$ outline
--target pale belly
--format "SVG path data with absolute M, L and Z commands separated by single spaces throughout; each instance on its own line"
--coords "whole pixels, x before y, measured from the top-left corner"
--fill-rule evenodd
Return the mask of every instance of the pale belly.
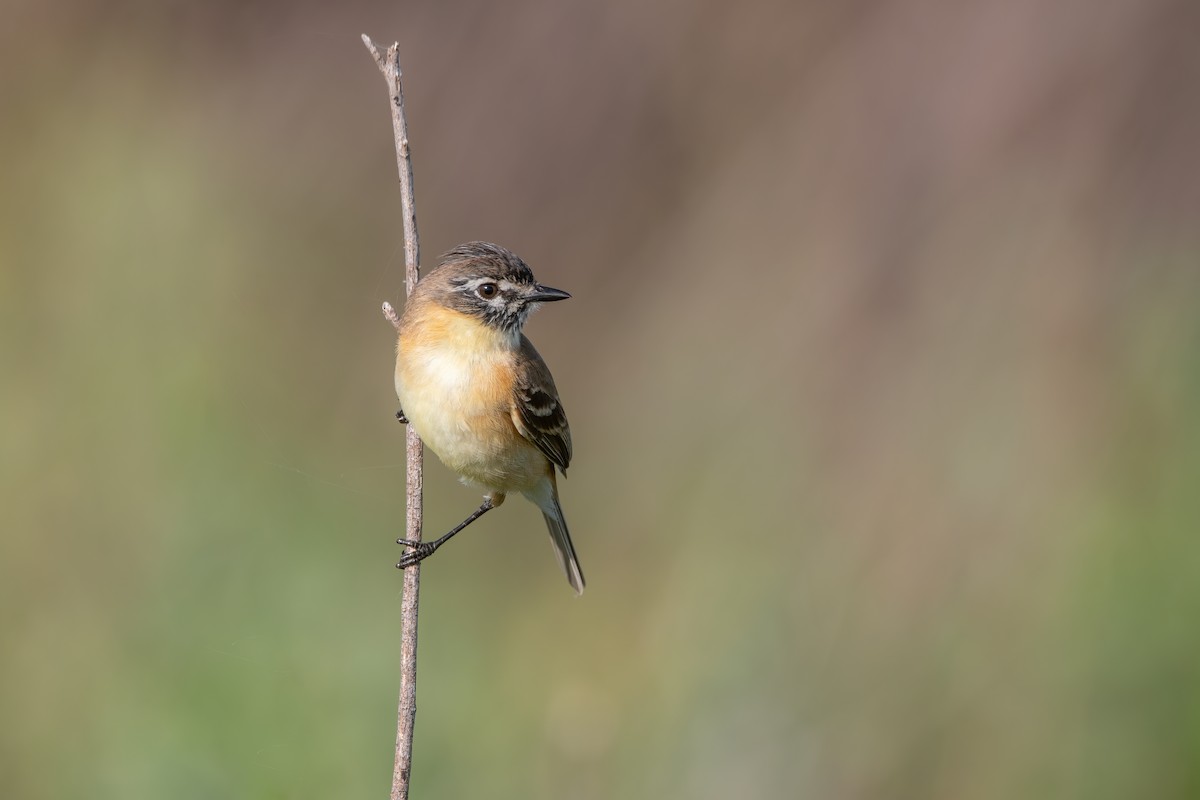
M 517 432 L 510 416 L 512 384 L 496 380 L 494 376 L 509 374 L 502 361 L 509 354 L 497 353 L 482 357 L 463 358 L 443 350 L 431 349 L 407 353 L 402 350 L 395 375 L 396 391 L 406 417 L 429 448 L 466 483 L 491 491 L 504 492 L 528 491 L 546 478 L 549 463 L 545 456 Z

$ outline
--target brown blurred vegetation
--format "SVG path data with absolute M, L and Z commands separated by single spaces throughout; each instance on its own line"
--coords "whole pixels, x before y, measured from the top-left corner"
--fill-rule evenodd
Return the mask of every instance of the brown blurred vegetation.
M 521 253 L 541 278 L 576 297 L 537 316 L 527 330 L 553 368 L 572 420 L 577 459 L 562 493 L 590 586 L 576 602 L 556 568 L 535 510 L 512 503 L 442 551 L 425 569 L 414 797 L 1182 798 L 1200 796 L 1200 181 L 1200 6 L 1179 0 L 787 3 L 159 3 L 8 0 L 0 10 L 0 525 L 0 795 L 16 798 L 379 797 L 386 791 L 394 728 L 403 454 L 391 385 L 391 333 L 378 304 L 402 299 L 398 197 L 383 86 L 358 34 L 401 41 L 425 262 L 464 239 L 493 239 Z M 443 529 L 477 500 L 434 462 L 427 469 L 427 527 Z

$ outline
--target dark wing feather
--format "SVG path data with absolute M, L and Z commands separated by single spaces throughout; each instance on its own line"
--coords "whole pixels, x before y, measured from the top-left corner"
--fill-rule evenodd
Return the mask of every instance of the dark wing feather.
M 519 432 L 536 446 L 544 455 L 565 472 L 572 458 L 572 449 L 569 425 L 550 371 L 527 337 L 521 336 L 521 356 L 514 388 L 514 409 L 513 416 Z

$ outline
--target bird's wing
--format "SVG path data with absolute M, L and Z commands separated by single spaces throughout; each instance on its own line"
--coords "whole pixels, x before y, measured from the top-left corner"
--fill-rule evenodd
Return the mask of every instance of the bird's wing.
M 521 435 L 534 444 L 544 455 L 565 472 L 572 458 L 572 449 L 569 425 L 550 371 L 527 337 L 521 336 L 521 356 L 514 386 L 513 407 L 512 414 L 514 423 Z

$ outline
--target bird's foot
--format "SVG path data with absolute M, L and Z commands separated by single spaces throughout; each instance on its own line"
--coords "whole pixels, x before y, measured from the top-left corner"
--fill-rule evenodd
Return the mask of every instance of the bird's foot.
M 402 570 L 415 565 L 431 555 L 440 545 L 441 541 L 425 542 L 420 542 L 399 538 L 396 543 L 411 549 L 401 557 L 396 567 Z

